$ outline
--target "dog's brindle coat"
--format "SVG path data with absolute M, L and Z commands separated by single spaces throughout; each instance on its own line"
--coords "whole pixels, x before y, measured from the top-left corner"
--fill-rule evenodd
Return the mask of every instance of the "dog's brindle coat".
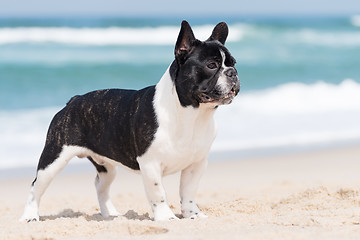
M 211 36 L 207 41 L 201 42 L 195 38 L 189 24 L 183 21 L 175 48 L 175 59 L 158 84 L 137 91 L 117 89 L 100 90 L 73 97 L 62 110 L 57 113 L 50 124 L 44 149 L 41 155 L 37 170 L 37 176 L 33 183 L 22 219 L 26 221 L 39 220 L 38 209 L 41 196 L 56 174 L 75 156 L 86 157 L 94 164 L 98 173 L 95 181 L 101 213 L 105 217 L 119 215 L 109 197 L 109 187 L 116 174 L 116 166 L 121 165 L 136 171 L 140 170 L 143 177 L 146 192 L 156 220 L 176 219 L 167 202 L 161 177 L 182 170 L 180 189 L 183 217 L 197 218 L 206 216 L 201 213 L 194 200 L 200 178 L 207 165 L 207 156 L 216 134 L 213 113 L 219 105 L 230 103 L 239 90 L 240 86 L 235 68 L 235 60 L 224 46 L 228 33 L 228 29 L 226 23 L 220 23 L 215 27 Z

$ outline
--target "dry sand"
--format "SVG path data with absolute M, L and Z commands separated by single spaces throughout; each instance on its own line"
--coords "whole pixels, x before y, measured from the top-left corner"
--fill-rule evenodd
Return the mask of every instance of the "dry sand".
M 32 177 L 22 177 L 0 180 L 0 239 L 153 239 L 360 239 L 360 146 L 340 149 L 290 155 L 233 161 L 211 162 L 207 171 L 202 180 L 197 199 L 200 208 L 209 216 L 207 219 L 195 220 L 184 219 L 167 222 L 153 222 L 151 212 L 145 196 L 140 176 L 120 169 L 112 188 L 112 198 L 115 205 L 124 216 L 115 218 L 103 219 L 100 214 L 93 183 L 96 172 L 64 173 L 57 176 L 43 197 L 40 209 L 41 222 L 19 223 L 17 219 L 21 216 Z M 164 178 L 170 204 L 176 214 L 180 214 L 180 206 L 178 194 L 179 174 Z

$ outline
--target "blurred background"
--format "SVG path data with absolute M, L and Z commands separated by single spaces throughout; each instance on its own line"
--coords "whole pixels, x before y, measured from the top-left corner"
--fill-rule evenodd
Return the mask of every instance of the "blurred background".
M 196 37 L 201 40 L 208 39 L 216 22 L 227 21 L 230 31 L 226 45 L 237 61 L 237 68 L 241 84 L 241 92 L 233 104 L 219 108 L 216 114 L 218 125 L 218 137 L 214 143 L 210 158 L 219 160 L 230 157 L 236 158 L 323 148 L 360 144 L 360 4 L 359 0 L 327 1 L 306 0 L 298 1 L 266 0 L 248 1 L 243 0 L 215 1 L 120 1 L 116 0 L 92 1 L 59 1 L 36 0 L 32 1 L 0 1 L 0 169 L 12 168 L 36 165 L 44 144 L 48 126 L 55 113 L 61 109 L 72 96 L 103 88 L 122 88 L 137 89 L 157 83 L 174 58 L 173 52 L 181 21 L 186 18 L 192 26 Z

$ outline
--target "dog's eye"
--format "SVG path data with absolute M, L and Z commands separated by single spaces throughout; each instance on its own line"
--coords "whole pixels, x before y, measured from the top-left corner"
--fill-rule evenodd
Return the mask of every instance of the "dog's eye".
M 211 63 L 206 66 L 210 69 L 214 69 L 217 68 L 217 64 L 214 62 Z

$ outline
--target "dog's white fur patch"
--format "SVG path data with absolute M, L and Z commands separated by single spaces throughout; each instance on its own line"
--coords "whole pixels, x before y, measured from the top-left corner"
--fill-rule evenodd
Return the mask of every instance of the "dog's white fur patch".
M 226 56 L 224 52 L 225 51 L 220 50 L 220 53 L 222 57 L 222 68 L 221 66 L 222 71 L 223 72 L 221 72 L 216 85 L 217 85 L 218 89 L 219 89 L 224 93 L 225 93 L 229 92 L 230 88 L 229 90 L 228 78 L 225 74 L 224 72 L 228 69 L 230 68 L 225 65 Z

